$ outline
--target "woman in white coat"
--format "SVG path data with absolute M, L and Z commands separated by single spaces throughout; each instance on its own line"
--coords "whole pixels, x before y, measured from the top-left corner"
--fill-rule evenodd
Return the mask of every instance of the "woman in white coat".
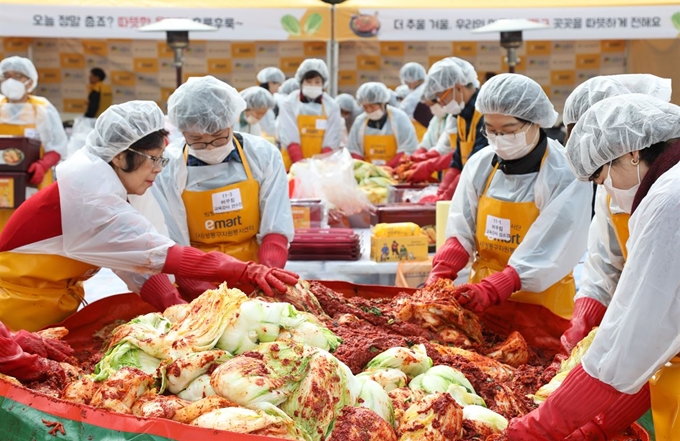
M 269 111 L 273 109 L 276 104 L 275 100 L 271 93 L 262 87 L 254 86 L 243 90 L 240 94 L 247 106 L 245 110 L 240 114 L 238 119 L 234 125 L 234 130 L 238 132 L 250 134 L 256 136 L 263 136 L 263 131 L 261 127 L 262 120 Z

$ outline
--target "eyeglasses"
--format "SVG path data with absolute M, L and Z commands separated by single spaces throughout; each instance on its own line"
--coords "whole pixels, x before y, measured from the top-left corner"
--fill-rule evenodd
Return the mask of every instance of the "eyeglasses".
M 29 78 L 25 75 L 21 73 L 17 72 L 5 72 L 4 74 L 0 74 L 0 82 L 4 81 L 8 79 L 14 79 L 21 82 L 25 82 L 29 80 Z
M 434 102 L 444 106 L 443 99 L 453 92 L 454 89 L 452 87 L 451 89 L 447 89 L 441 96 L 437 97 L 434 98 Z
M 152 161 L 152 166 L 155 168 L 159 166 L 163 168 L 168 164 L 169 160 L 168 158 L 162 157 L 151 156 L 133 149 L 129 147 L 128 151 L 129 150 L 139 155 L 143 156 L 147 158 Z
M 518 129 L 511 133 L 505 133 L 493 132 L 493 131 L 490 133 L 496 136 L 501 136 L 512 135 L 513 140 L 516 136 L 522 129 L 527 123 L 525 121 Z M 489 133 L 485 127 L 481 131 L 482 135 L 486 138 L 488 138 Z
M 221 147 L 226 144 L 231 137 L 231 136 L 227 137 L 222 137 L 214 139 L 210 142 L 208 143 L 202 142 L 198 142 L 191 144 L 187 144 L 187 145 L 195 150 L 199 150 L 207 148 L 208 146 Z M 225 141 L 220 144 L 214 144 L 218 141 Z

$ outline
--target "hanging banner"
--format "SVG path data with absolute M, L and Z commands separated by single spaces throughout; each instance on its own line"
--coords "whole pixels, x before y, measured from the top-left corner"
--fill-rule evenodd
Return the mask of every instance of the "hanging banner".
M 340 41 L 357 40 L 402 41 L 487 41 L 499 39 L 499 33 L 478 34 L 470 32 L 502 18 L 524 18 L 550 25 L 551 29 L 524 32 L 524 40 L 531 40 L 667 39 L 677 38 L 680 32 L 680 6 L 599 7 L 577 8 L 513 8 L 475 9 L 454 8 L 446 9 L 358 8 L 340 4 L 336 9 L 335 18 L 336 39 Z
M 189 18 L 195 21 L 218 28 L 215 32 L 191 33 L 191 39 L 241 41 L 281 41 L 285 40 L 328 41 L 331 35 L 331 18 L 330 7 L 325 7 L 319 2 L 321 6 L 310 8 L 159 8 L 110 7 L 65 5 L 2 4 L 0 18 L 0 36 L 106 39 L 141 39 L 154 40 L 165 39 L 164 33 L 157 32 L 149 33 L 139 32 L 138 28 L 166 18 Z

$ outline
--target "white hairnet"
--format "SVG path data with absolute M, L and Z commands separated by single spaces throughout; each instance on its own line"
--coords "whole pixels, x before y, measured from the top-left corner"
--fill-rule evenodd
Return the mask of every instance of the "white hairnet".
M 236 123 L 240 115 L 246 107 L 246 103 L 232 86 L 211 76 L 191 77 L 170 96 L 168 102 L 168 115 L 172 124 L 182 132 L 190 132 L 202 134 L 211 134 L 232 126 Z
M 592 78 L 579 85 L 567 98 L 564 109 L 564 125 L 575 124 L 586 111 L 596 103 L 610 97 L 633 93 L 640 93 L 652 96 L 668 102 L 671 98 L 671 80 L 648 74 L 625 74 L 621 75 L 601 76 Z
M 358 107 L 359 107 L 357 102 L 354 97 L 349 94 L 344 93 L 339 95 L 335 99 L 341 110 L 348 112 L 353 112 L 357 111 Z
M 295 77 L 298 83 L 301 84 L 305 75 L 310 72 L 314 71 L 319 73 L 323 79 L 325 87 L 327 85 L 329 78 L 329 73 L 328 68 L 325 62 L 321 59 L 312 58 L 314 59 L 306 59 L 302 62 L 297 71 Z
M 483 114 L 497 114 L 506 115 L 536 123 L 544 128 L 551 128 L 556 122 L 558 115 L 549 99 L 540 85 L 530 78 L 519 74 L 509 74 L 505 73 L 492 77 L 480 89 L 476 103 L 476 109 Z
M 433 100 L 437 94 L 453 87 L 457 84 L 465 85 L 469 84 L 467 78 L 458 65 L 449 58 L 438 61 L 433 64 L 428 72 L 424 85 L 422 100 Z
M 30 88 L 27 88 L 28 92 L 32 92 L 36 87 L 38 83 L 38 74 L 34 65 L 30 59 L 17 56 L 11 56 L 0 61 L 0 72 L 4 74 L 5 72 L 12 71 L 20 72 L 33 81 Z
M 254 86 L 244 89 L 240 94 L 245 101 L 248 109 L 273 109 L 276 104 L 274 96 L 267 90 L 258 86 Z
M 405 83 L 420 81 L 425 80 L 426 76 L 426 71 L 424 67 L 420 64 L 415 62 L 410 62 L 403 65 L 399 73 L 401 81 Z
M 292 78 L 285 80 L 281 85 L 279 89 L 279 93 L 288 95 L 294 91 L 299 90 L 300 86 L 300 84 L 297 80 L 296 78 Z
M 403 84 L 394 89 L 397 96 L 397 98 L 404 99 L 411 91 L 411 90 L 407 85 Z
M 372 104 L 379 103 L 384 104 L 389 102 L 392 98 L 391 92 L 383 83 L 377 82 L 369 82 L 361 85 L 357 91 L 356 96 L 358 103 L 362 105 L 365 104 Z
M 475 88 L 479 88 L 480 84 L 477 73 L 473 65 L 469 62 L 463 59 L 455 57 L 449 57 L 449 59 L 459 66 L 464 76 L 464 80 L 466 81 L 466 85 L 472 84 Z
M 286 80 L 285 75 L 279 68 L 273 67 L 268 67 L 259 71 L 257 75 L 257 81 L 260 83 L 266 83 L 270 82 L 275 83 L 282 83 Z
M 116 155 L 126 150 L 134 143 L 144 137 L 165 127 L 164 114 L 154 101 L 130 101 L 125 103 L 111 106 L 97 118 L 94 130 L 88 134 L 85 146 L 86 151 L 100 158 L 106 162 L 110 162 Z
M 580 180 L 586 181 L 602 166 L 627 153 L 641 150 L 657 143 L 680 137 L 680 107 L 644 94 L 629 94 L 608 98 L 595 104 L 580 118 L 572 132 L 566 147 L 566 154 L 573 171 Z

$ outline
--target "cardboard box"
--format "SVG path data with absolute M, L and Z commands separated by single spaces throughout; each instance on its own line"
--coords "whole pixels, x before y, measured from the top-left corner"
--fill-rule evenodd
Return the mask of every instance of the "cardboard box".
M 428 237 L 424 235 L 416 236 L 392 237 L 386 238 L 371 236 L 371 259 L 377 262 L 421 261 L 428 261 Z

